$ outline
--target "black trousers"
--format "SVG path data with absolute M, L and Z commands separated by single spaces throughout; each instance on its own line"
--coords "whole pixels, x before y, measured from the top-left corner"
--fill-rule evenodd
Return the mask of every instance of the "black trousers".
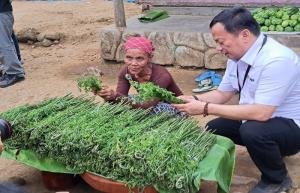
M 268 183 L 280 183 L 287 176 L 287 170 L 282 157 L 296 154 L 300 149 L 300 129 L 293 120 L 280 117 L 276 117 L 265 122 L 253 121 L 248 121 L 244 123 L 240 121 L 233 120 L 222 118 L 218 118 L 208 122 L 207 126 L 208 130 L 213 131 L 215 134 L 224 136 L 229 138 L 237 144 L 245 146 L 249 153 L 251 158 L 262 173 L 261 178 L 264 181 Z

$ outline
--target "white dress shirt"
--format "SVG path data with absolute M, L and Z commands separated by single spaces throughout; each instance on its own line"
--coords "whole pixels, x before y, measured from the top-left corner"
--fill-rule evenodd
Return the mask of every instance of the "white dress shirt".
M 242 88 L 239 104 L 259 104 L 275 106 L 277 107 L 275 112 L 273 113 L 272 117 L 283 117 L 293 119 L 298 126 L 300 126 L 300 59 L 293 51 L 269 37 L 267 37 L 267 41 L 263 47 L 262 46 L 264 35 L 260 34 L 256 41 L 239 61 L 228 60 L 226 70 L 223 78 L 218 88 L 221 91 L 239 92 L 238 80 Z M 243 81 L 248 64 L 251 66 L 250 71 L 243 86 Z M 237 76 L 237 66 L 239 71 L 239 76 Z

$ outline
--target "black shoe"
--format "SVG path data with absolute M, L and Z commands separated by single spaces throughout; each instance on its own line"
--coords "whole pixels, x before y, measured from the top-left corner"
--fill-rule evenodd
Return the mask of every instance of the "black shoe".
M 287 175 L 285 179 L 280 183 L 278 184 L 274 184 L 266 183 L 262 181 L 258 182 L 258 184 L 248 193 L 278 193 L 285 192 L 292 188 L 292 182 L 291 178 Z
M 16 83 L 24 80 L 26 78 L 22 75 L 12 75 L 4 74 L 0 79 L 0 87 L 3 88 L 10 86 Z

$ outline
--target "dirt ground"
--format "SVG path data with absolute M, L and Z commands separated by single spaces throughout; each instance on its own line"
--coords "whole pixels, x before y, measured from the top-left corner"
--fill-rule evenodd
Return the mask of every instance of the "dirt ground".
M 17 32 L 25 28 L 30 27 L 37 29 L 40 33 L 51 33 L 56 32 L 63 33 L 65 38 L 58 44 L 48 47 L 38 47 L 31 45 L 21 44 L 21 51 L 26 73 L 26 80 L 10 87 L 4 89 L 0 89 L 0 112 L 4 111 L 19 105 L 27 103 L 34 103 L 49 98 L 57 96 L 61 96 L 71 93 L 77 95 L 81 94 L 76 85 L 76 79 L 85 72 L 88 67 L 95 67 L 101 70 L 104 74 L 103 78 L 104 84 L 114 87 L 116 83 L 116 74 L 122 64 L 118 64 L 111 62 L 106 62 L 101 59 L 99 45 L 99 31 L 106 26 L 113 24 L 113 1 L 95 0 L 70 2 L 66 1 L 57 2 L 27 1 L 13 1 L 15 20 L 15 31 Z M 40 174 L 37 170 L 15 162 L 1 158 L 0 161 L 0 182 L 10 181 L 15 177 L 22 177 L 26 182 L 25 189 L 31 193 L 51 193 L 43 185 Z M 252 182 L 258 179 L 259 174 L 250 159 L 245 149 L 241 147 L 237 147 L 237 161 L 235 173 L 237 177 L 241 176 L 246 177 L 249 183 L 239 181 L 234 179 L 234 183 L 231 191 L 243 193 L 247 192 Z M 197 70 L 186 70 L 174 68 L 168 68 L 185 94 L 191 94 L 191 90 L 196 86 L 193 79 L 201 71 Z M 288 159 L 292 177 L 299 182 L 300 177 L 297 173 L 300 169 L 296 164 L 299 160 L 298 155 Z M 73 193 L 95 193 L 97 192 L 81 181 L 77 186 L 69 191 Z M 138 5 L 125 3 L 127 18 L 141 13 L 141 9 Z M 197 117 L 200 125 L 204 125 L 212 116 L 206 118 Z

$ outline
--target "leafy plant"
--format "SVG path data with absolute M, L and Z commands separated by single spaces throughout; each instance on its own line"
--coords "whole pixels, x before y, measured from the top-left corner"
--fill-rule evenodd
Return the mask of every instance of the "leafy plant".
M 93 75 L 88 75 L 90 76 L 86 76 L 80 77 L 77 81 L 78 86 L 81 91 L 81 89 L 84 90 L 86 92 L 90 91 L 91 92 L 97 92 L 101 90 L 101 80 L 97 79 L 99 78 Z
M 55 98 L 32 105 L 24 105 L 0 114 L 1 117 L 13 123 L 14 132 L 12 138 L 5 141 L 6 149 L 29 149 L 44 157 L 50 157 L 63 164 L 66 168 L 78 172 L 90 171 L 111 179 L 126 183 L 130 187 L 138 186 L 142 188 L 151 185 L 156 185 L 174 192 L 197 193 L 197 187 L 194 183 L 194 177 L 193 172 L 198 169 L 198 165 L 215 142 L 216 136 L 198 127 L 196 119 L 176 117 L 167 114 L 149 115 L 149 110 L 137 109 L 132 109 L 130 105 L 119 103 L 112 104 L 108 103 L 97 105 L 90 98 L 67 96 Z
M 171 92 L 154 84 L 151 82 L 141 83 L 134 81 L 133 81 L 131 77 L 127 75 L 127 77 L 126 77 L 130 84 L 137 90 L 138 94 L 137 98 L 138 98 L 143 102 L 149 101 L 152 100 L 159 99 L 160 101 L 164 101 L 169 103 L 180 104 L 184 103 L 184 101 L 180 99 L 179 99 Z

